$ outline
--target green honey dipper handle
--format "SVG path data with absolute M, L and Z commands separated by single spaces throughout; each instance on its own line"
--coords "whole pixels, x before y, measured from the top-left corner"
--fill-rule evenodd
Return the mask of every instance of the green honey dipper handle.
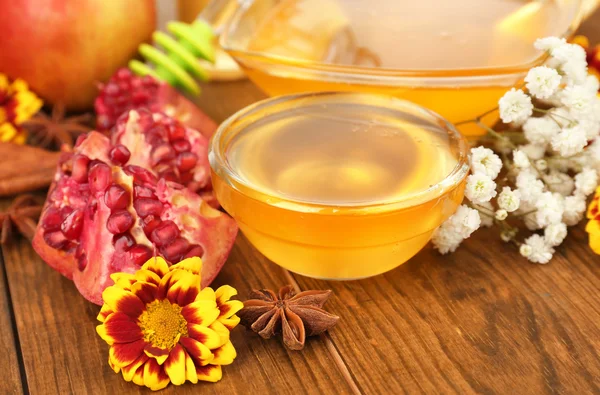
M 209 77 L 209 69 L 214 68 L 215 60 L 219 64 L 217 57 L 221 59 L 227 55 L 221 52 L 217 53 L 216 38 L 222 31 L 237 9 L 249 7 L 254 0 L 212 0 L 194 22 L 190 24 L 174 21 L 167 23 L 167 30 L 171 35 L 158 31 L 153 34 L 154 45 L 142 44 L 139 48 L 139 52 L 146 62 L 132 59 L 129 63 L 129 68 L 138 75 L 149 75 L 157 79 L 164 81 L 193 95 L 198 95 L 201 90 L 197 80 L 206 81 Z M 232 61 L 225 63 L 231 68 Z

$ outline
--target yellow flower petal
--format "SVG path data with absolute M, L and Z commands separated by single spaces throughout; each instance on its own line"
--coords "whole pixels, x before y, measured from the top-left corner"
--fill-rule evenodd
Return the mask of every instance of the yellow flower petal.
M 128 273 L 118 272 L 110 275 L 110 279 L 111 278 L 115 284 L 115 285 L 125 290 L 130 290 L 133 283 L 134 284 L 137 280 L 134 274 Z
M 214 290 L 210 287 L 206 287 L 201 290 L 201 291 L 196 298 L 196 301 L 203 300 L 217 301 L 216 300 L 216 295 Z
M 227 318 L 231 317 L 243 308 L 244 306 L 242 302 L 237 300 L 231 300 L 225 303 L 219 304 L 220 316 L 220 318 Z
M 183 337 L 180 339 L 180 343 L 185 349 L 191 358 L 199 365 L 203 366 L 211 362 L 214 356 L 208 347 L 194 339 L 189 337 Z
M 160 283 L 161 279 L 155 272 L 149 270 L 141 269 L 135 273 L 135 278 L 139 281 L 150 283 L 157 285 Z
M 175 303 L 182 307 L 183 307 L 193 302 L 200 291 L 200 284 L 197 278 L 199 277 L 186 272 L 180 271 L 178 272 L 187 273 L 177 281 L 171 285 L 167 292 L 167 298 L 170 302 Z M 158 291 L 159 295 L 160 291 Z
M 151 358 L 144 364 L 143 381 L 144 385 L 154 391 L 159 390 L 164 388 L 168 385 L 170 381 L 168 375 L 164 371 L 164 370 L 155 360 Z
M 200 367 L 196 366 L 196 371 L 198 380 L 212 382 L 216 382 L 222 379 L 222 370 L 220 365 L 210 365 L 202 366 Z
M 236 315 L 231 316 L 233 317 L 227 318 L 219 318 L 219 322 L 221 322 L 227 329 L 231 331 L 232 330 L 238 325 L 240 321 L 240 317 Z
M 211 329 L 218 333 L 220 337 L 221 341 L 221 345 L 225 344 L 229 340 L 230 336 L 230 331 L 221 321 L 217 320 L 212 323 L 209 327 Z
M 143 339 L 141 339 L 134 342 L 128 343 L 116 343 L 111 346 L 109 350 L 109 359 L 113 365 L 118 367 L 123 368 L 131 364 L 144 354 L 144 347 L 146 343 Z
M 113 313 L 113 312 L 108 305 L 104 304 L 101 308 L 101 309 L 97 317 L 97 320 L 101 322 L 104 322 L 109 315 Z
M 232 343 L 229 341 L 219 348 L 213 351 L 214 356 L 215 356 L 211 364 L 222 365 L 228 365 L 232 363 L 236 357 L 237 353 Z
M 588 233 L 593 234 L 600 234 L 600 221 L 596 220 L 590 220 L 586 225 L 585 231 Z
M 0 124 L 0 142 L 8 142 L 12 140 L 17 134 L 17 131 L 15 127 L 9 123 L 2 123 L 4 124 Z
M 218 348 L 221 344 L 221 338 L 217 332 L 212 329 L 200 325 L 192 324 L 188 324 L 188 329 L 189 337 L 194 339 L 203 344 L 211 350 Z
M 228 285 L 224 285 L 220 287 L 214 292 L 217 300 L 218 305 L 219 304 L 224 304 L 228 301 L 234 296 L 238 293 L 236 289 Z
M 600 254 L 600 234 L 599 232 L 589 233 L 589 244 L 594 253 L 599 254 Z
M 202 267 L 202 262 L 201 258 L 197 257 L 191 257 L 184 260 L 170 267 L 170 271 L 177 270 L 184 270 L 196 275 L 200 275 Z
M 121 370 L 124 380 L 129 382 L 133 380 L 135 375 L 138 368 L 142 367 L 141 372 L 143 372 L 143 364 L 150 358 L 143 353 L 137 358 L 137 359 L 127 366 L 122 368 Z M 143 379 L 141 385 L 143 385 Z
M 123 289 L 117 286 L 110 286 L 105 289 L 102 294 L 102 297 L 105 303 L 114 311 L 124 313 L 134 318 L 137 318 L 144 311 L 145 307 L 141 300 L 136 296 L 130 292 Z
M 155 347 L 147 343 L 144 349 L 145 354 L 149 357 L 156 360 L 159 365 L 162 365 L 168 357 L 169 355 L 169 350 L 157 347 Z
M 214 300 L 199 300 L 201 301 L 196 301 L 187 305 L 182 308 L 181 313 L 188 323 L 198 324 L 199 325 L 208 326 L 216 320 L 220 313 L 216 303 Z
M 148 270 L 153 272 L 157 274 L 162 279 L 169 271 L 169 267 L 166 261 L 161 257 L 153 257 L 146 262 L 142 267 L 142 269 Z
M 140 281 L 135 282 L 137 283 L 132 284 L 130 291 L 142 301 L 142 303 L 147 304 L 155 300 L 158 287 L 154 284 Z
M 96 330 L 100 337 L 110 345 L 117 343 L 128 343 L 136 341 L 143 337 L 141 330 L 135 321 L 126 314 L 117 312 L 112 314 L 107 317 L 104 323 L 97 326 Z
M 178 344 L 170 351 L 169 357 L 166 360 L 163 365 L 165 372 L 169 377 L 170 381 L 175 385 L 180 385 L 184 383 L 186 378 L 186 356 L 182 346 Z
M 186 353 L 185 365 L 186 369 L 186 380 L 190 381 L 191 383 L 195 384 L 198 382 L 198 378 L 196 372 L 196 368 L 194 362 L 190 356 Z
M 145 362 L 143 365 L 139 366 L 135 372 L 134 373 L 131 381 L 135 384 L 140 386 L 144 386 L 144 378 Z
M 108 362 L 109 366 L 115 373 L 119 373 L 121 370 L 121 368 L 117 366 L 114 365 L 111 360 L 110 356 L 109 354 L 109 358 Z

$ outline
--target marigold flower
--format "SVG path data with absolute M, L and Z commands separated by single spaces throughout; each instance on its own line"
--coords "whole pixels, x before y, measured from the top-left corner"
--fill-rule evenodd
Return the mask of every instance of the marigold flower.
M 589 236 L 589 244 L 591 248 L 596 254 L 600 254 L 600 208 L 599 204 L 600 198 L 600 186 L 596 190 L 595 195 L 588 207 L 587 214 L 588 222 L 585 229 Z
M 115 284 L 107 288 L 103 293 L 104 304 L 97 318 L 103 323 L 97 326 L 97 334 L 110 345 L 109 356 L 109 365 L 117 373 L 121 372 L 125 380 L 155 390 L 165 388 L 168 384 L 181 385 L 187 380 L 193 383 L 200 381 L 216 382 L 222 378 L 221 366 L 231 364 L 236 356 L 236 351 L 229 338 L 230 331 L 241 321 L 236 314 L 244 306 L 241 301 L 229 299 L 238 293 L 234 288 L 226 285 L 214 290 L 209 287 L 200 290 L 201 259 L 196 257 L 187 259 L 169 267 L 164 259 L 157 257 L 149 260 L 135 274 L 117 273 L 111 276 Z
M 35 94 L 30 91 L 26 82 L 20 79 L 10 82 L 7 76 L 0 73 L 0 142 L 12 142 L 20 144 L 25 143 L 26 137 L 25 131 L 21 125 L 33 115 L 39 111 L 42 106 L 42 102 Z

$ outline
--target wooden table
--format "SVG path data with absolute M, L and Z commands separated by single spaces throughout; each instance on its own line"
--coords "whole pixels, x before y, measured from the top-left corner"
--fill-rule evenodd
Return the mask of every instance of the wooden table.
M 587 237 L 581 226 L 574 229 L 548 265 L 529 264 L 512 248 L 503 244 L 492 230 L 478 232 L 454 254 L 442 257 L 429 246 L 407 263 L 391 272 L 366 280 L 347 282 L 320 281 L 291 274 L 265 259 L 240 235 L 226 265 L 215 284 L 230 284 L 238 289 L 243 299 L 252 288 L 275 288 L 294 282 L 302 289 L 333 289 L 334 295 L 325 307 L 341 317 L 339 324 L 326 335 L 308 340 L 305 350 L 296 352 L 286 350 L 278 340 L 266 341 L 241 327 L 234 330 L 232 340 L 238 352 L 235 364 L 225 367 L 222 382 L 167 388 L 166 393 L 323 393 L 516 393 L 600 393 L 600 259 L 587 246 Z M 81 297 L 72 283 L 43 263 L 25 239 L 3 248 L 3 259 L 0 263 L 0 365 L 0 393 L 67 394 L 116 394 L 149 392 L 123 380 L 107 365 L 108 347 L 95 333 L 96 318 L 99 308 Z M 198 104 L 219 122 L 242 107 L 264 97 L 253 85 L 247 82 L 208 84 Z M 596 14 L 582 29 L 594 41 L 600 41 L 600 14 Z

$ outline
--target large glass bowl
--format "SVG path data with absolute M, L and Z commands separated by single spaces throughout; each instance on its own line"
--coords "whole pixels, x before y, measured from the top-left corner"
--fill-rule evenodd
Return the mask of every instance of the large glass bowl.
M 273 96 L 310 91 L 356 91 L 391 95 L 408 100 L 437 112 L 453 123 L 471 119 L 495 107 L 504 92 L 521 81 L 528 69 L 543 62 L 545 55 L 532 49 L 535 39 L 551 35 L 569 37 L 580 22 L 583 11 L 580 0 L 424 0 L 418 1 L 386 0 L 217 0 L 219 10 L 226 10 L 226 22 L 219 27 L 221 46 L 238 61 L 249 77 L 268 94 Z M 456 61 L 456 54 L 471 56 L 469 51 L 479 54 L 490 51 L 490 59 L 483 64 Z M 286 19 L 269 27 L 265 34 L 265 23 L 281 8 Z M 466 135 L 477 135 L 485 132 L 472 125 L 463 125 L 459 130 Z M 378 63 L 375 57 L 388 58 L 399 54 L 413 60 Z M 378 36 L 370 42 L 382 48 L 362 48 L 360 43 L 372 35 Z M 422 68 L 418 60 L 426 58 L 441 60 Z M 439 44 L 436 34 L 450 36 L 449 44 Z M 493 113 L 483 120 L 489 125 L 497 120 Z M 485 30 L 487 19 L 494 26 Z M 474 29 L 471 25 L 479 25 L 483 30 Z
M 250 106 L 233 115 L 221 125 L 212 140 L 209 155 L 214 189 L 221 205 L 237 222 L 241 230 L 253 245 L 269 259 L 291 271 L 316 278 L 339 279 L 354 279 L 372 276 L 390 270 L 407 261 L 428 243 L 435 228 L 453 214 L 462 201 L 468 168 L 468 143 L 452 125 L 438 115 L 417 105 L 393 97 L 355 93 L 314 93 L 285 96 L 266 100 Z M 282 126 L 286 128 L 305 117 L 322 121 L 343 119 L 349 126 L 341 128 L 341 136 L 355 144 L 351 150 L 360 154 L 361 142 L 371 139 L 381 139 L 403 130 L 413 130 L 413 136 L 423 136 L 423 131 L 435 135 L 435 144 L 429 145 L 452 160 L 438 163 L 425 154 L 418 157 L 417 175 L 442 169 L 435 184 L 423 183 L 409 193 L 402 192 L 390 200 L 365 201 L 340 204 L 292 197 L 288 194 L 271 192 L 252 182 L 247 173 L 250 166 L 241 166 L 237 149 L 244 139 L 252 139 L 252 154 L 263 158 L 274 152 L 264 148 L 264 129 Z M 283 154 L 307 158 L 307 153 L 300 148 L 319 144 L 323 138 L 320 132 L 328 133 L 331 129 L 326 127 L 308 134 L 303 126 L 294 129 L 296 144 Z M 384 128 L 381 134 L 370 128 L 358 132 L 360 125 L 371 124 L 375 121 Z M 345 166 L 349 163 L 349 156 L 338 154 L 334 160 Z M 416 146 L 423 143 L 419 137 L 414 139 Z M 318 170 L 306 175 L 319 177 Z M 449 164 L 434 168 L 433 163 Z M 281 174 L 287 174 L 287 169 L 281 166 Z M 331 177 L 331 182 L 338 181 L 336 177 Z

